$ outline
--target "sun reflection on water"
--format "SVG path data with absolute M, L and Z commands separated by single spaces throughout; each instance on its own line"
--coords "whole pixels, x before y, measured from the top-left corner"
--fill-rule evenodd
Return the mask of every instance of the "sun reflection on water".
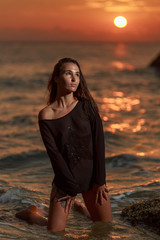
M 145 124 L 146 120 L 144 119 L 139 119 L 137 125 L 131 130 L 134 132 L 142 131 L 141 130 L 143 125 Z
M 125 57 L 128 53 L 127 45 L 125 44 L 123 44 L 119 43 L 118 45 L 117 43 L 116 49 L 115 47 L 114 53 L 116 57 Z
M 112 68 L 113 66 L 114 68 L 120 70 L 118 71 L 128 70 L 132 71 L 135 70 L 135 67 L 132 65 L 128 63 L 119 61 L 112 61 L 111 64 Z
M 139 97 L 135 97 L 125 96 L 125 93 L 120 91 L 113 91 L 111 96 L 109 97 L 103 97 L 102 99 L 101 106 L 102 118 L 105 123 L 104 130 L 107 131 L 114 133 L 117 131 L 129 131 L 135 133 L 141 131 L 143 127 L 143 131 L 145 131 L 146 130 L 144 126 L 146 123 L 146 119 L 137 117 L 138 118 L 132 117 L 132 114 L 137 112 L 141 114 L 143 114 L 147 111 L 143 108 L 140 108 L 141 101 L 140 101 Z M 118 114 L 119 112 L 123 112 L 123 114 Z M 121 116 L 125 116 L 124 118 Z M 128 115 L 125 114 L 128 113 Z
M 126 123 L 118 123 L 120 124 L 116 123 L 115 124 L 111 124 L 109 125 L 112 130 L 112 133 L 115 133 L 116 130 L 123 131 L 126 129 L 129 129 L 130 127 L 130 125 Z
M 135 155 L 141 156 L 145 156 L 145 153 L 143 152 L 139 152 Z
M 109 106 L 109 109 L 116 111 L 122 111 L 120 110 L 127 111 L 132 111 L 133 107 L 140 104 L 140 100 L 137 98 L 123 97 L 119 98 L 121 97 L 118 97 L 114 98 L 103 98 L 103 102 L 105 103 L 101 105 L 102 109 L 106 109 L 106 103 L 108 108 Z M 118 93 L 119 95 L 121 94 L 119 93 Z

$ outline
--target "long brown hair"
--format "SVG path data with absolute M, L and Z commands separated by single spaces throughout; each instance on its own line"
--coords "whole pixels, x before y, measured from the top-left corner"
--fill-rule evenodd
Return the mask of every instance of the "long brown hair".
M 57 83 L 55 82 L 55 78 L 59 76 L 64 64 L 67 63 L 73 63 L 77 65 L 79 69 L 80 75 L 80 82 L 77 89 L 73 94 L 77 99 L 84 101 L 84 108 L 86 112 L 87 113 L 91 112 L 88 110 L 91 109 L 92 113 L 99 112 L 98 107 L 96 103 L 90 93 L 85 79 L 83 75 L 79 64 L 75 59 L 69 58 L 63 58 L 59 60 L 54 67 L 52 74 L 49 79 L 47 87 L 49 93 L 48 94 L 47 105 L 48 105 L 54 102 L 56 98 L 57 92 Z M 85 101 L 86 100 L 88 101 Z

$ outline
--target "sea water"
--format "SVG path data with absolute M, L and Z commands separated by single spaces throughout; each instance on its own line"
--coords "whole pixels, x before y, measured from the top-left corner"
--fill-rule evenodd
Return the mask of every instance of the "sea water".
M 120 217 L 121 209 L 138 200 L 148 199 L 159 196 L 160 184 L 160 95 L 160 73 L 149 67 L 149 63 L 156 57 L 160 49 L 160 43 L 131 43 L 127 44 L 107 43 L 76 43 L 46 42 L 42 43 L 34 42 L 0 42 L 0 135 L 1 139 L 0 154 L 0 239 L 60 239 L 64 240 L 73 239 L 92 239 L 96 240 L 119 239 L 141 240 L 146 239 L 159 239 L 156 235 L 139 227 L 134 227 Z M 106 178 L 112 206 L 113 222 L 109 224 L 97 222 L 93 223 L 88 219 L 71 209 L 65 232 L 61 234 L 53 234 L 47 231 L 46 227 L 31 225 L 14 217 L 15 213 L 33 203 L 43 210 L 48 211 L 51 184 L 54 174 L 40 135 L 37 119 L 38 112 L 46 105 L 47 94 L 46 89 L 48 80 L 52 72 L 54 64 L 62 57 L 70 57 L 78 59 L 90 90 L 98 105 L 103 122 L 106 152 Z M 82 198 L 80 194 L 76 198 L 82 202 Z

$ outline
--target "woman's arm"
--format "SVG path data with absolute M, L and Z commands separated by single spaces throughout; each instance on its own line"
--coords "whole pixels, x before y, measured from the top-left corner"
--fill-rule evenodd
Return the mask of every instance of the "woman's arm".
M 78 185 L 74 179 L 64 159 L 58 149 L 55 142 L 54 137 L 53 137 L 49 128 L 48 124 L 44 121 L 39 120 L 38 123 L 39 123 L 39 127 L 42 139 L 45 146 L 48 154 L 50 158 L 53 169 L 56 175 L 57 175 L 60 182 L 60 187 L 56 181 L 56 185 L 61 189 L 65 191 L 68 195 L 75 196 L 77 192 Z
M 90 119 L 92 132 L 93 142 L 93 149 L 94 167 L 94 176 L 93 180 L 95 184 L 100 185 L 100 186 L 105 184 L 106 173 L 105 166 L 105 148 L 104 135 L 102 121 L 100 117 L 98 111 L 93 118 L 91 121 Z
M 100 117 L 98 111 L 93 118 L 92 116 L 92 121 L 90 118 L 92 132 L 93 142 L 93 158 L 94 162 L 93 173 L 93 191 L 95 192 L 96 196 L 95 202 L 101 205 L 103 204 L 104 199 L 107 200 L 107 196 L 108 190 L 105 184 L 106 182 L 105 178 L 106 178 L 105 159 L 105 148 L 104 135 L 102 121 Z

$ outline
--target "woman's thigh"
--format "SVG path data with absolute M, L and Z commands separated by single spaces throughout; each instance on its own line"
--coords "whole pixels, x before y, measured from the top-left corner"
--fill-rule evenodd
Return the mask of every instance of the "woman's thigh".
M 105 199 L 103 199 L 103 203 L 101 206 L 100 204 L 95 202 L 96 200 L 96 196 L 95 192 L 91 189 L 91 190 L 82 194 L 85 204 L 90 214 L 92 220 L 95 221 L 99 221 L 108 222 L 112 221 L 112 214 L 111 205 L 108 192 L 107 194 L 106 192 L 107 196 L 107 200 Z
M 57 199 L 64 196 L 59 194 L 56 185 L 53 184 L 53 185 L 50 197 L 49 215 L 48 216 L 48 230 L 52 231 L 53 232 L 63 231 L 65 228 L 69 212 L 69 210 L 67 211 L 65 211 L 65 208 L 66 200 L 65 200 L 58 202 Z

